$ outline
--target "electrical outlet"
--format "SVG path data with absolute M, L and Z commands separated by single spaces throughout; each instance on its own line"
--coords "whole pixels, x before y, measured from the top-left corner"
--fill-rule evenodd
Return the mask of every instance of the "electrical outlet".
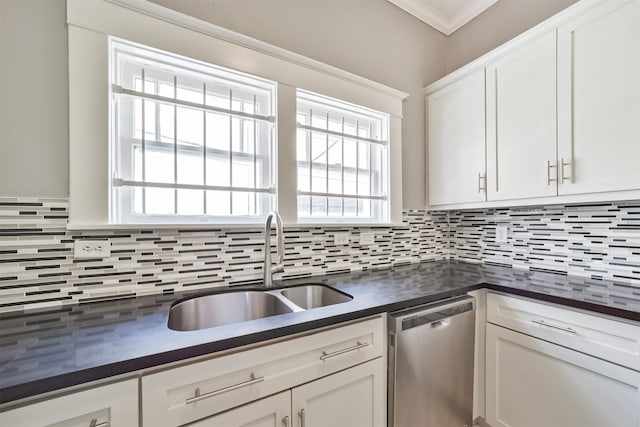
M 496 238 L 495 236 L 496 243 L 506 243 L 508 239 L 508 224 L 504 223 L 499 223 L 497 224 L 496 225 Z
M 74 243 L 74 258 L 84 259 L 85 258 L 105 258 L 110 256 L 111 250 L 111 243 L 107 240 L 76 240 Z
M 373 232 L 363 232 L 365 233 L 360 233 L 360 239 L 359 241 L 360 245 L 370 245 L 374 244 L 375 240 L 375 233 Z
M 350 238 L 349 233 L 348 233 L 342 232 L 344 233 L 335 233 L 334 238 L 334 244 L 337 245 L 348 245 L 350 242 Z

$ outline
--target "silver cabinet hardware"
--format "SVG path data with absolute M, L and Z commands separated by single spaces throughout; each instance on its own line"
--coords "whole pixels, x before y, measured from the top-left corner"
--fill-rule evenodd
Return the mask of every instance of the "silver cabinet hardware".
M 551 161 L 547 161 L 547 185 L 549 185 L 550 186 L 552 182 L 557 182 L 557 169 L 555 173 L 555 178 L 552 178 L 551 169 L 556 169 L 558 165 L 554 164 L 556 163 L 552 164 Z
M 248 386 L 264 381 L 264 377 L 256 377 L 252 371 L 250 380 L 226 387 L 213 391 L 201 395 L 200 389 L 196 388 L 195 392 L 195 396 L 187 399 L 185 404 L 189 404 L 205 399 L 231 391 Z
M 478 173 L 478 193 L 480 193 L 487 190 L 486 185 L 486 175 L 484 175 L 480 173 Z
M 357 350 L 361 348 L 366 347 L 370 345 L 370 343 L 368 342 L 361 343 L 359 340 L 356 344 L 356 345 L 329 353 L 323 351 L 321 357 L 320 355 L 320 360 L 324 360 L 340 355 L 353 351 Z
M 109 427 L 109 421 L 98 424 L 98 422 L 96 418 L 95 418 L 91 420 L 90 425 L 89 427 Z
M 571 180 L 572 178 L 572 176 L 571 175 L 565 176 L 565 166 L 571 166 L 571 162 L 566 162 L 565 164 L 564 158 L 561 158 L 561 183 L 564 183 L 566 179 L 567 180 Z
M 300 427 L 304 427 L 305 425 L 305 413 L 304 409 L 301 409 L 298 413 L 300 420 Z
M 282 420 L 282 422 L 284 426 L 285 427 L 289 427 L 289 416 L 285 416 Z
M 548 323 L 543 320 L 531 320 L 531 323 L 538 324 L 547 327 L 560 330 L 566 332 L 576 335 L 578 335 L 577 331 L 569 327 L 564 327 L 551 324 Z

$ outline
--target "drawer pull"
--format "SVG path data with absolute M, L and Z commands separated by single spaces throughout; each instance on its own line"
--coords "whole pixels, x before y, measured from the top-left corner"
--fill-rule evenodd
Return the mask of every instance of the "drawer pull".
M 543 320 L 531 320 L 532 323 L 538 324 L 547 327 L 560 330 L 566 332 L 576 335 L 578 335 L 577 331 L 569 327 L 564 327 L 551 324 L 547 323 Z
M 284 426 L 285 427 L 290 427 L 289 424 L 289 416 L 285 416 L 284 418 L 283 416 L 282 422 Z
M 298 412 L 298 414 L 300 418 L 300 427 L 305 427 L 305 411 L 304 409 L 300 409 L 302 410 Z
M 89 427 L 109 427 L 109 421 L 98 424 L 97 418 L 96 420 L 95 418 L 91 420 L 90 425 Z
M 190 404 L 204 399 L 219 395 L 224 393 L 255 384 L 264 381 L 264 377 L 256 377 L 252 371 L 251 375 L 251 379 L 247 381 L 223 388 L 203 394 L 200 393 L 200 389 L 196 388 L 195 392 L 195 396 L 187 399 L 185 404 Z
M 369 346 L 370 344 L 371 343 L 367 342 L 362 343 L 358 341 L 356 345 L 336 351 L 331 353 L 327 353 L 324 351 L 322 352 L 322 356 L 320 356 L 320 360 L 324 360 L 340 355 L 353 351 L 357 350 L 361 348 Z

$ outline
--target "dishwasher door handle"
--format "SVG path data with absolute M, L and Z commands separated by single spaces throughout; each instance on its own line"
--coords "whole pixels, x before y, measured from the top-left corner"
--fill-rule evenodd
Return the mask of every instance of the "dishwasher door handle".
M 447 319 L 439 320 L 435 321 L 430 324 L 431 328 L 434 329 L 439 328 L 443 328 L 449 326 L 451 323 L 451 318 L 445 318 Z
M 432 329 L 449 325 L 455 317 L 474 310 L 474 306 L 472 302 L 462 302 L 464 303 L 440 307 L 407 317 L 401 320 L 401 330 L 405 330 L 424 325 L 431 325 Z

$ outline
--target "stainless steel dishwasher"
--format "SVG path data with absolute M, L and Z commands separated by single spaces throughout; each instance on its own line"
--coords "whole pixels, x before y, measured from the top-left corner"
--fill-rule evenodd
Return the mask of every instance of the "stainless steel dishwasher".
M 475 299 L 469 296 L 463 296 L 391 313 L 389 319 L 389 405 L 388 409 L 389 427 L 460 427 L 472 425 L 474 355 L 475 316 Z

